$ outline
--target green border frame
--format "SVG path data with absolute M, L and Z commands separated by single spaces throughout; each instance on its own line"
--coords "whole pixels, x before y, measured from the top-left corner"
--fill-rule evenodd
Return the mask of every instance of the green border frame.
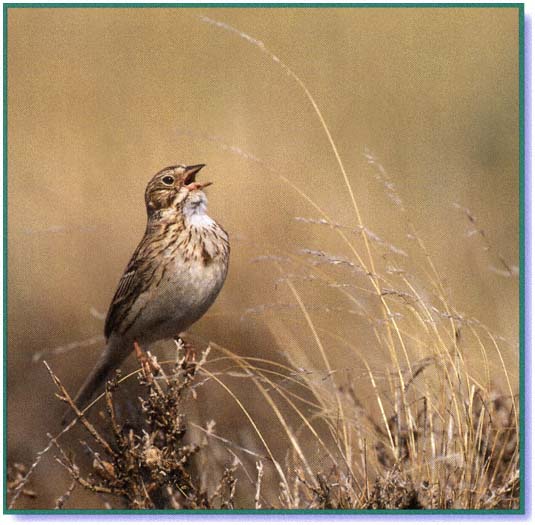
M 527 491 L 525 465 L 525 385 L 525 354 L 526 350 L 525 325 L 525 146 L 525 85 L 525 50 L 524 3 L 268 3 L 143 3 L 37 3 L 3 3 L 3 10 L 3 217 L 3 360 L 4 364 L 3 379 L 4 390 L 3 403 L 4 418 L 3 433 L 3 478 L 4 482 L 3 503 L 3 514 L 18 515 L 168 515 L 290 515 L 347 516 L 370 515 L 411 515 L 414 519 L 419 515 L 454 515 L 475 516 L 479 515 L 508 516 L 526 514 Z M 79 509 L 8 509 L 7 492 L 7 394 L 7 338 L 8 315 L 7 305 L 8 295 L 7 280 L 8 268 L 7 245 L 8 223 L 8 127 L 8 10 L 16 8 L 165 8 L 289 8 L 297 8 L 503 8 L 518 9 L 519 77 L 519 202 L 520 206 L 519 223 L 519 379 L 520 444 L 520 508 L 510 510 L 479 509 L 365 510 L 252 509 L 177 510 Z

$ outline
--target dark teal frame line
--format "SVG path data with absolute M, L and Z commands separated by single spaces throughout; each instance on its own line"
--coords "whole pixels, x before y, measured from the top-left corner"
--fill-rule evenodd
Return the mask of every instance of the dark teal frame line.
M 467 517 L 474 515 L 497 516 L 492 520 L 517 515 L 519 519 L 532 509 L 526 509 L 527 492 L 530 488 L 526 483 L 525 459 L 526 425 L 525 400 L 526 329 L 525 320 L 525 216 L 525 92 L 525 46 L 524 3 L 401 3 L 397 4 L 389 3 L 262 3 L 258 4 L 244 3 L 99 3 L 92 3 L 3 3 L 3 12 L 3 170 L 3 319 L 4 323 L 3 338 L 4 385 L 3 408 L 4 412 L 3 443 L 4 460 L 3 465 L 4 490 L 3 497 L 3 513 L 24 515 L 39 514 L 67 515 L 72 514 L 109 514 L 143 515 L 147 514 L 170 515 L 205 514 L 238 515 L 242 514 L 257 515 L 336 515 L 343 516 L 368 515 L 410 515 L 416 520 L 420 514 L 423 521 L 427 515 L 463 515 Z M 8 273 L 7 239 L 8 231 L 8 57 L 8 10 L 18 8 L 120 8 L 124 9 L 139 8 L 457 8 L 507 8 L 518 9 L 519 53 L 519 199 L 520 206 L 519 225 L 519 371 L 520 455 L 520 508 L 512 510 L 441 509 L 407 510 L 329 510 L 285 509 L 193 510 L 112 510 L 68 509 L 56 510 L 46 509 L 8 510 L 7 491 L 7 428 L 6 420 L 7 410 L 7 338 L 8 315 L 7 305 L 8 297 L 7 277 Z

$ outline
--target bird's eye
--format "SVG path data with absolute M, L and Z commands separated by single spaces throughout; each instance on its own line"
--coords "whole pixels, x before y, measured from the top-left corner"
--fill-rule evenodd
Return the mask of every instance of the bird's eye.
M 165 184 L 170 185 L 174 183 L 174 179 L 173 177 L 168 175 L 169 176 L 165 176 L 162 180 Z

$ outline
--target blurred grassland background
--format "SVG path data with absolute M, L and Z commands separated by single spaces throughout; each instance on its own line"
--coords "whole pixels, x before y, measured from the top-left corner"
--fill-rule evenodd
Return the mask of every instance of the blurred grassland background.
M 36 355 L 46 359 L 71 391 L 76 390 L 102 350 L 103 341 L 62 352 L 70 344 L 101 336 L 104 316 L 125 265 L 143 233 L 145 222 L 143 195 L 147 180 L 161 168 L 176 163 L 207 164 L 200 177 L 215 183 L 208 191 L 210 213 L 231 233 L 231 267 L 227 282 L 213 309 L 190 331 L 198 338 L 215 341 L 241 356 L 261 356 L 327 375 L 317 342 L 284 278 L 290 276 L 321 337 L 333 370 L 346 370 L 357 396 L 375 414 L 374 392 L 355 351 L 365 354 L 381 388 L 388 386 L 391 357 L 378 344 L 368 319 L 380 316 L 364 277 L 344 262 L 353 256 L 332 227 L 296 220 L 323 218 L 282 176 L 304 192 L 361 246 L 355 212 L 335 157 L 315 112 L 297 82 L 255 43 L 202 17 L 228 25 L 260 41 L 304 82 L 320 108 L 344 164 L 366 228 L 409 256 L 397 255 L 383 243 L 373 247 L 379 265 L 406 267 L 422 287 L 418 292 L 431 300 L 424 258 L 407 235 L 407 216 L 431 255 L 449 303 L 464 317 L 478 320 L 504 341 L 500 349 L 513 391 L 518 390 L 518 278 L 515 273 L 519 252 L 518 14 L 516 9 L 359 8 L 355 9 L 10 9 L 8 13 L 8 446 L 9 460 L 29 464 L 57 426 L 63 407 L 53 396 L 54 387 Z M 260 448 L 242 415 L 223 390 L 209 385 L 196 407 L 199 423 L 214 418 L 220 434 L 256 450 Z M 23 503 L 29 507 L 50 507 L 66 486 L 65 473 L 51 460 L 40 467 L 33 482 L 39 498 Z M 480 363 L 481 351 L 467 343 L 465 356 L 478 380 L 508 392 L 503 365 L 489 349 L 490 371 Z M 246 380 L 228 379 L 237 396 L 248 400 L 252 414 L 265 414 L 262 398 Z M 258 422 L 273 442 L 281 431 L 264 415 Z M 339 287 L 321 285 L 309 277 L 326 271 Z M 73 496 L 75 505 L 95 505 L 91 497 L 81 493 Z M 390 199 L 385 180 L 392 184 L 406 211 Z M 477 219 L 476 227 L 456 204 L 470 210 Z M 354 295 L 358 308 L 339 292 L 342 288 Z M 336 265 L 327 263 L 325 254 L 337 257 Z M 284 459 L 285 444 L 273 449 Z M 502 257 L 514 272 L 503 271 Z M 482 228 L 486 239 L 473 231 Z

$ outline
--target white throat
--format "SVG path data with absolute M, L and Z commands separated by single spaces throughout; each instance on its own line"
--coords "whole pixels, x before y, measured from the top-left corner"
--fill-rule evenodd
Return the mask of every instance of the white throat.
M 186 223 L 195 227 L 204 228 L 212 226 L 214 222 L 207 214 L 207 199 L 205 194 L 201 191 L 197 191 L 187 199 L 184 205 L 183 211 Z

